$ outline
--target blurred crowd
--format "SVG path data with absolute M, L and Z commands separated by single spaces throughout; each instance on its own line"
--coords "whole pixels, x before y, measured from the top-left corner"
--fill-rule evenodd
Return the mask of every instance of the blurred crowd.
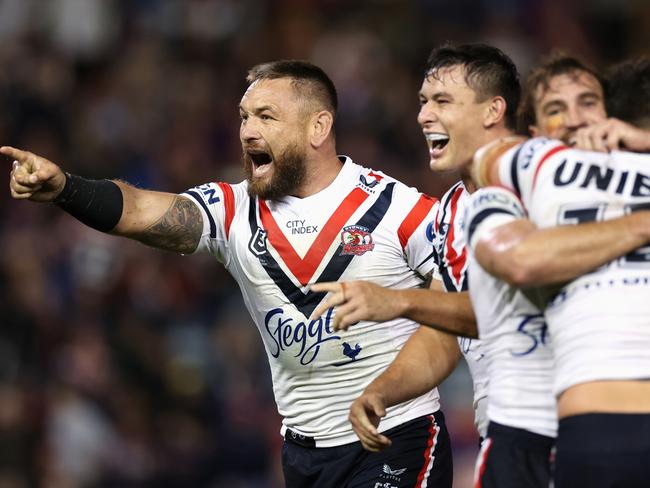
M 445 40 L 487 42 L 502 48 L 516 61 L 523 75 L 549 49 L 560 46 L 600 67 L 647 50 L 650 43 L 650 4 L 644 1 L 512 0 L 437 0 L 348 2 L 339 0 L 0 0 L 0 142 L 34 151 L 83 176 L 119 178 L 142 187 L 177 192 L 207 181 L 241 180 L 237 104 L 245 88 L 245 72 L 256 63 L 279 58 L 305 58 L 323 67 L 338 85 L 340 104 L 337 125 L 338 148 L 363 165 L 379 169 L 438 197 L 451 182 L 433 179 L 427 167 L 426 147 L 415 120 L 423 64 L 431 47 Z M 213 259 L 203 256 L 185 257 L 166 254 L 92 231 L 51 205 L 12 202 L 7 191 L 0 194 L 0 488 L 153 487 L 279 487 L 282 483 L 278 459 L 281 440 L 265 352 L 232 280 Z M 469 383 L 454 377 L 441 392 L 459 465 L 458 486 L 462 486 L 464 459 L 474 460 L 476 449 Z

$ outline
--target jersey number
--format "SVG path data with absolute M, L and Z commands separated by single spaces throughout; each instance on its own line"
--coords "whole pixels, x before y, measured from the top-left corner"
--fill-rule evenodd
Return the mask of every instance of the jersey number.
M 607 206 L 606 202 L 582 207 L 566 206 L 559 209 L 558 225 L 576 224 L 603 220 Z M 650 264 L 650 245 L 647 245 L 630 252 L 605 266 L 609 266 L 615 263 L 622 267 L 636 267 L 640 264 Z M 650 210 L 650 202 L 642 202 L 644 203 L 629 204 L 624 206 L 624 214 L 627 215 L 633 212 L 644 210 Z

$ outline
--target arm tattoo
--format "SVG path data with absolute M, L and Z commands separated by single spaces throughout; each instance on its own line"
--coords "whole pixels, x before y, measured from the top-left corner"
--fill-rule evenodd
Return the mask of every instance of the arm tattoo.
M 203 220 L 200 211 L 196 205 L 184 197 L 176 196 L 170 206 L 160 219 L 144 231 L 137 239 L 143 243 L 158 248 L 179 253 L 191 253 L 197 248 L 203 229 Z

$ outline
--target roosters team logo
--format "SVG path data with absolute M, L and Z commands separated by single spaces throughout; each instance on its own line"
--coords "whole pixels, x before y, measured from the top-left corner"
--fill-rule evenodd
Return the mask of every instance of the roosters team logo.
M 374 249 L 374 244 L 369 229 L 361 226 L 354 225 L 343 228 L 341 234 L 341 238 L 343 246 L 341 253 L 343 255 L 354 255 L 359 256 Z

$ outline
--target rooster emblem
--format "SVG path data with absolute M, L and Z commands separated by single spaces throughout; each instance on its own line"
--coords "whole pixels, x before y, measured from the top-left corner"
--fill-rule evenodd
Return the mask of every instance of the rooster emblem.
M 343 345 L 343 354 L 348 357 L 354 361 L 362 349 L 362 348 L 358 343 L 356 343 L 353 349 L 347 342 L 343 342 L 342 347 Z

